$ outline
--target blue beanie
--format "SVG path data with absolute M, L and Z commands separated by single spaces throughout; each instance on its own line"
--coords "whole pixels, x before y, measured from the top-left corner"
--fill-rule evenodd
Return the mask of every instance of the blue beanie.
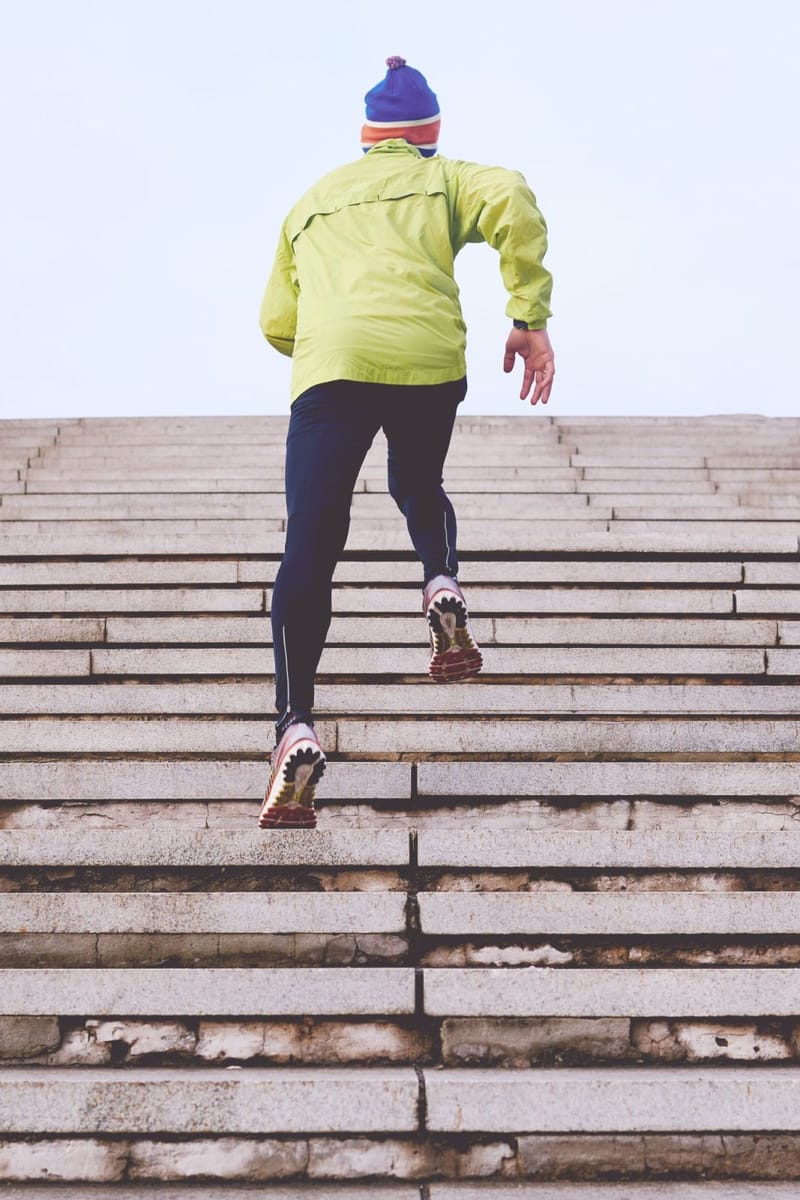
M 388 69 L 385 78 L 366 94 L 366 122 L 362 128 L 362 145 L 365 151 L 386 138 L 403 138 L 416 147 L 425 157 L 436 154 L 440 124 L 440 115 L 437 97 L 419 71 L 406 65 L 406 61 L 397 55 L 386 59 Z

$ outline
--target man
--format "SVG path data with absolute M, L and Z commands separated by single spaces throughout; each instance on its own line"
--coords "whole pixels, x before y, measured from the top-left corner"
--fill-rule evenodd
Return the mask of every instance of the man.
M 286 218 L 260 312 L 260 327 L 272 346 L 293 358 L 291 412 L 286 451 L 287 536 L 285 552 L 274 586 L 271 606 L 278 715 L 270 778 L 259 820 L 261 827 L 314 827 L 314 792 L 326 763 L 312 724 L 314 678 L 331 618 L 331 578 L 347 537 L 351 497 L 361 464 L 379 428 L 388 438 L 388 489 L 406 518 L 410 536 L 423 568 L 423 604 L 431 639 L 430 677 L 437 683 L 467 679 L 481 670 L 481 655 L 471 633 L 465 599 L 457 581 L 456 518 L 442 485 L 442 471 L 458 406 L 466 394 L 465 329 L 453 274 L 453 259 L 466 242 L 486 241 L 499 251 L 502 277 L 510 296 L 506 311 L 514 323 L 505 345 L 504 371 L 512 371 L 517 354 L 525 361 L 521 397 L 547 404 L 554 376 L 553 353 L 546 330 L 552 279 L 543 265 L 547 229 L 533 195 L 520 173 L 437 156 L 440 108 L 424 77 L 398 57 L 391 57 L 385 78 L 367 94 L 362 158 L 326 175 L 301 198 Z

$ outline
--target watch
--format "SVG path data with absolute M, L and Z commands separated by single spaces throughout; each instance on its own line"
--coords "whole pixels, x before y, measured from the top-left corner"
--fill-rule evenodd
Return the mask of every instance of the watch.
M 530 327 L 527 322 L 520 320 L 514 319 L 513 324 L 514 328 L 523 330 L 528 331 Z

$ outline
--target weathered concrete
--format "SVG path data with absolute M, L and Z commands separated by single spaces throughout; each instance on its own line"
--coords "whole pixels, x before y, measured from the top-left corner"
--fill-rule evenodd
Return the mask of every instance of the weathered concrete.
M 540 967 L 521 971 L 468 969 L 424 970 L 424 1001 L 426 1014 L 437 1016 L 533 1016 L 627 1017 L 650 1016 L 675 1017 L 719 1016 L 792 1016 L 800 1010 L 800 972 L 794 970 L 703 969 L 585 970 Z
M 405 893 L 216 892 L 204 893 L 41 893 L 8 894 L 0 909 L 0 932 L 92 933 L 238 933 L 319 932 L 332 933 L 403 932 L 405 928 Z
M 46 1072 L 9 1067 L 0 1074 L 0 1126 L 9 1133 L 143 1133 L 305 1133 L 411 1131 L 417 1127 L 418 1082 L 413 1071 L 405 1068 L 339 1069 L 316 1070 L 300 1067 L 291 1071 L 255 1068 L 233 1075 L 210 1069 L 191 1070 L 161 1069 L 155 1078 L 151 1070 L 134 1068 L 121 1072 L 103 1067 L 79 1071 L 55 1068 Z
M 556 1069 L 509 1071 L 463 1069 L 425 1072 L 428 1107 L 428 1126 L 432 1131 L 539 1132 L 613 1132 L 736 1130 L 800 1130 L 800 1077 L 775 1068 L 731 1069 L 724 1072 L 697 1068 L 673 1068 L 669 1074 L 649 1068 L 602 1070 L 575 1068 L 568 1071 Z
M 290 968 L 186 969 L 138 970 L 134 968 L 94 970 L 0 969 L 0 1014 L 44 1016 L 94 1014 L 140 1016 L 174 1013 L 180 1015 L 231 1015 L 238 1014 L 301 1015 L 311 1012 L 319 1015 L 402 1014 L 414 1011 L 414 971 L 409 968 L 328 968 L 316 969 Z M 380 922 L 380 902 L 376 919 Z
M 649 934 L 800 934 L 800 900 L 795 892 L 715 893 L 711 892 L 567 893 L 558 892 L 514 893 L 450 893 L 419 893 L 419 901 L 422 931 L 427 934 L 490 936 L 503 929 L 504 934 L 577 934 L 582 936 Z

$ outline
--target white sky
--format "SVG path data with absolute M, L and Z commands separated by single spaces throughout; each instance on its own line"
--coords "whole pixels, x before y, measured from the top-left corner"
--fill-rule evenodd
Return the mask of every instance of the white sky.
M 326 170 L 359 156 L 364 92 L 384 76 L 386 56 L 399 53 L 425 73 L 443 108 L 442 154 L 517 168 L 526 175 L 548 223 L 554 288 L 549 332 L 556 351 L 557 379 L 547 413 L 797 413 L 797 326 L 800 315 L 800 157 L 798 151 L 800 4 L 791 0 L 531 0 L 514 4 L 305 0 L 292 6 L 259 0 L 0 0 L 0 412 L 3 417 L 286 412 L 290 366 L 263 341 L 256 321 L 282 217 L 300 193 Z M 517 384 L 501 372 L 505 297 L 494 251 L 470 245 L 456 262 L 469 334 L 469 412 L 523 413 Z

